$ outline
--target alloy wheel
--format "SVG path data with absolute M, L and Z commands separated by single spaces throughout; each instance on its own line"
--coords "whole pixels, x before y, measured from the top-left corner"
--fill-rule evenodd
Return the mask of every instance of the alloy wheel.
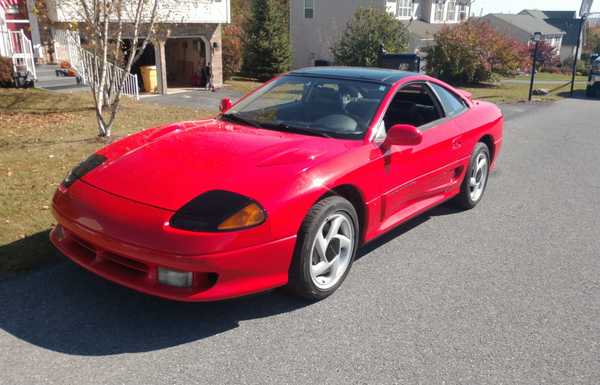
M 353 223 L 349 216 L 343 212 L 337 212 L 325 219 L 319 228 L 312 245 L 310 260 L 310 275 L 313 282 L 316 287 L 322 290 L 326 290 L 336 285 L 344 275 L 349 266 L 353 253 L 355 232 Z
M 486 184 L 488 176 L 489 168 L 489 160 L 487 154 L 483 152 L 480 152 L 477 157 L 471 169 L 469 179 L 469 187 L 470 197 L 473 202 L 477 202 L 481 197 L 484 191 Z

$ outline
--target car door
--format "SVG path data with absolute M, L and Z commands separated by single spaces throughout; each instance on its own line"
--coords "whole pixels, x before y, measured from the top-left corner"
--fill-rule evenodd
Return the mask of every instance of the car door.
M 408 216 L 444 198 L 444 194 L 454 185 L 458 171 L 452 167 L 455 162 L 455 149 L 461 144 L 457 142 L 458 131 L 453 121 L 453 116 L 448 116 L 437 95 L 428 83 L 421 81 L 423 93 L 422 100 L 426 96 L 430 98 L 432 106 L 437 112 L 437 116 L 433 119 L 418 127 L 423 132 L 423 139 L 420 144 L 412 146 L 393 146 L 387 150 L 385 157 L 386 176 L 385 191 L 383 195 L 384 219 L 391 220 Z

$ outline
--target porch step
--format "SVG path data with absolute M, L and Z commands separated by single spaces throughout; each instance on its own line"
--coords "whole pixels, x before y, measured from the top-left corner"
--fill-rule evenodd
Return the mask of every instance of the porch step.
M 78 85 L 75 77 L 57 77 L 55 71 L 60 68 L 56 65 L 42 64 L 44 65 L 36 65 L 37 78 L 38 78 L 35 84 L 36 88 L 40 88 L 55 91 L 84 91 L 88 89 L 88 87 L 83 85 Z

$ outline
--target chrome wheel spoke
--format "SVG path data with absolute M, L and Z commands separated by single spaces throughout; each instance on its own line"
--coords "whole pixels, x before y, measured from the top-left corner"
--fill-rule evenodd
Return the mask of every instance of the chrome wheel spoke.
M 340 242 L 340 249 L 343 250 L 347 250 L 351 248 L 352 246 L 352 242 L 347 236 L 338 234 L 336 237 Z
M 345 219 L 346 218 L 339 216 L 341 217 L 335 217 L 331 222 L 330 227 L 327 234 L 326 239 L 329 242 L 339 231 L 342 224 Z
M 481 197 L 485 188 L 485 185 L 487 180 L 489 163 L 488 158 L 486 154 L 482 152 L 477 157 L 473 165 L 472 166 L 468 183 L 469 187 L 471 200 L 478 201 Z
M 327 261 L 326 256 L 326 252 L 328 244 L 328 242 L 323 235 L 321 231 L 319 231 L 316 238 L 316 243 L 315 248 L 318 253 L 319 259 L 326 262 Z
M 324 261 L 321 261 L 314 265 L 312 267 L 314 275 L 318 277 L 319 276 L 325 274 L 331 268 L 333 263 L 329 263 Z

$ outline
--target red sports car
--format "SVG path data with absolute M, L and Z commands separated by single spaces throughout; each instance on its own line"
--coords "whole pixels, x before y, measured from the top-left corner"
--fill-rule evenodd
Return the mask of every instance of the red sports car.
M 503 117 L 496 105 L 471 99 L 471 95 L 428 76 L 393 70 L 331 67 L 295 70 L 271 81 L 233 105 L 225 99 L 217 118 L 172 124 L 131 135 L 100 150 L 71 171 L 55 193 L 52 208 L 58 223 L 50 235 L 54 246 L 78 264 L 107 279 L 146 293 L 180 301 L 209 301 L 241 296 L 283 286 L 302 296 L 317 300 L 332 294 L 345 280 L 359 247 L 420 213 L 451 199 L 464 208 L 473 208 L 482 198 L 502 143 Z

